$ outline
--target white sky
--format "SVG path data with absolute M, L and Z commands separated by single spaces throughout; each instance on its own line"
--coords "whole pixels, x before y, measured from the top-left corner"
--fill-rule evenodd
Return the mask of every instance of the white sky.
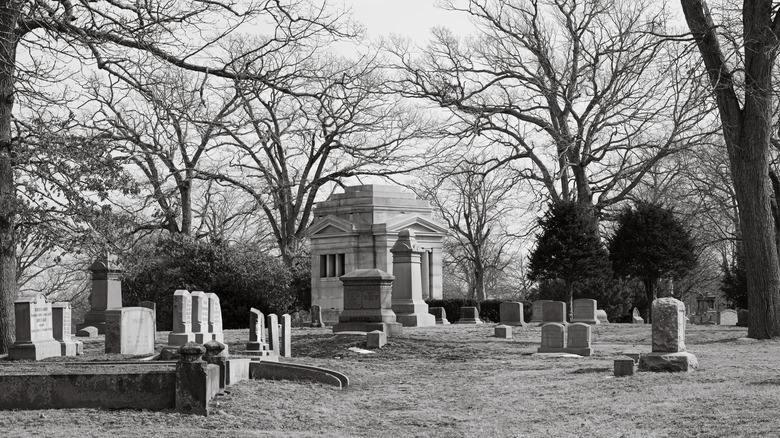
M 427 41 L 431 28 L 437 26 L 447 26 L 457 33 L 471 33 L 471 26 L 466 14 L 448 11 L 435 7 L 436 0 L 343 0 L 345 5 L 352 8 L 354 18 L 365 25 L 371 39 L 394 34 L 407 36 L 419 44 Z

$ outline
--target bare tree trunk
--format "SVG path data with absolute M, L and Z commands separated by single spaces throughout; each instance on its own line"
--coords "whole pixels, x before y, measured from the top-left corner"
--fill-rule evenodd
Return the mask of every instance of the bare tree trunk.
M 14 81 L 15 55 L 18 39 L 14 32 L 20 11 L 20 2 L 4 1 L 0 3 L 0 353 L 6 353 L 14 340 L 15 317 L 14 304 L 17 292 L 16 273 L 16 244 L 15 240 L 16 202 L 12 161 L 11 119 L 14 99 Z

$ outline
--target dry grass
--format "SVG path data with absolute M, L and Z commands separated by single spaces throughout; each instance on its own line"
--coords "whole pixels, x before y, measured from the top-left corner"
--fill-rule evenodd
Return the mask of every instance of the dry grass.
M 780 429 L 780 356 L 779 341 L 744 342 L 745 328 L 689 325 L 687 337 L 688 350 L 697 355 L 701 368 L 692 374 L 640 373 L 632 377 L 612 378 L 612 361 L 626 351 L 649 352 L 650 327 L 616 324 L 594 327 L 595 357 L 568 359 L 533 356 L 540 338 L 539 327 L 516 328 L 513 340 L 492 338 L 493 324 L 477 326 L 441 326 L 425 329 L 408 329 L 375 354 L 363 355 L 346 350 L 352 346 L 365 347 L 364 336 L 334 335 L 327 329 L 296 328 L 293 333 L 293 362 L 317 365 L 341 371 L 350 376 L 351 386 L 346 392 L 308 383 L 254 381 L 238 383 L 212 402 L 213 414 L 207 418 L 181 415 L 171 412 L 80 410 L 58 410 L 6 412 L 0 415 L 1 436 L 222 436 L 296 436 L 307 437 L 334 436 L 432 436 L 436 437 L 571 436 L 639 437 L 692 436 L 777 436 Z M 247 331 L 230 331 L 226 336 L 233 354 L 241 352 Z M 89 343 L 87 351 L 98 355 L 101 343 Z

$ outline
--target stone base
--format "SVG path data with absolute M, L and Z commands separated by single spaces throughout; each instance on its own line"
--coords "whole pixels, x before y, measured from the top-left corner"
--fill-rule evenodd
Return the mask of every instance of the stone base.
M 506 324 L 501 324 L 503 325 L 496 326 L 494 329 L 494 336 L 497 338 L 507 339 L 511 339 L 512 337 L 512 328 Z
M 194 333 L 190 332 L 186 332 L 184 333 L 170 333 L 168 337 L 168 346 L 174 347 L 175 346 L 181 346 L 189 342 L 195 342 L 195 337 Z
M 386 333 L 377 330 L 367 333 L 366 346 L 367 348 L 376 349 L 383 347 L 387 342 L 387 337 Z
M 333 333 L 356 331 L 354 332 L 364 332 L 366 333 L 377 330 L 384 332 L 388 336 L 403 335 L 403 325 L 397 322 L 393 323 L 383 322 L 349 322 L 343 323 L 339 322 L 333 326 Z
M 544 347 L 540 347 L 537 349 L 537 353 L 555 353 L 572 354 L 580 356 L 590 356 L 594 353 L 592 348 L 564 348 Z
M 396 313 L 396 321 L 401 324 L 405 327 L 421 327 L 436 326 L 436 319 L 434 315 L 428 313 L 406 314 L 400 314 Z
M 478 318 L 475 319 L 473 318 L 461 318 L 454 324 L 483 324 L 485 323 Z
M 510 326 L 526 326 L 526 323 L 523 321 L 505 321 L 507 322 L 501 321 L 502 326 L 503 325 Z
M 627 359 L 615 359 L 614 362 L 613 372 L 615 377 L 630 376 L 634 374 L 635 363 L 633 359 L 629 358 Z
M 632 323 L 635 324 L 644 324 L 644 319 L 640 317 L 632 317 Z
M 93 338 L 97 337 L 100 332 L 100 328 L 90 325 L 81 324 L 77 326 L 77 330 L 75 335 L 78 337 L 86 337 Z M 103 326 L 103 334 L 105 331 L 105 323 Z
M 60 343 L 61 351 L 61 356 L 67 357 L 71 357 L 83 354 L 83 343 L 80 341 L 57 341 Z
M 52 339 L 48 341 L 41 341 L 33 343 L 15 344 L 8 348 L 8 359 L 13 360 L 33 360 L 37 361 L 49 357 L 57 357 L 61 356 L 62 349 L 60 345 L 60 342 Z
M 574 319 L 569 322 L 571 323 L 583 323 L 593 325 L 602 324 L 600 323 L 602 322 L 597 319 Z
M 212 340 L 212 334 L 207 332 L 201 332 L 199 333 L 194 333 L 195 342 L 199 344 L 204 344 L 209 341 Z
M 698 367 L 698 362 L 696 356 L 687 352 L 677 352 L 671 353 L 657 352 L 642 354 L 639 361 L 639 371 L 664 372 L 690 372 Z
M 224 333 L 213 333 L 212 331 L 211 336 L 211 340 L 214 340 L 219 342 L 225 345 L 227 349 L 227 344 L 225 344 L 224 339 Z
M 436 324 L 439 325 L 450 325 L 450 322 L 445 318 L 441 319 L 436 319 Z

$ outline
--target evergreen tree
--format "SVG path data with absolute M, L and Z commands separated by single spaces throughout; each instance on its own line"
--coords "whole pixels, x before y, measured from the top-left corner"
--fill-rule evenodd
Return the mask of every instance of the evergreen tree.
M 614 271 L 619 277 L 632 277 L 640 279 L 644 284 L 647 301 L 646 313 L 648 321 L 652 321 L 651 309 L 653 301 L 656 297 L 656 286 L 659 279 L 664 277 L 681 278 L 696 266 L 697 260 L 694 250 L 694 244 L 690 234 L 674 216 L 672 211 L 660 205 L 641 201 L 634 208 L 627 208 L 619 215 L 615 235 L 609 240 L 609 251 Z
M 538 221 L 542 231 L 537 237 L 537 244 L 530 256 L 528 279 L 535 281 L 551 280 L 556 279 L 563 281 L 569 304 L 569 316 L 571 317 L 572 302 L 575 290 L 578 286 L 591 280 L 611 276 L 611 271 L 608 253 L 603 246 L 598 234 L 598 225 L 595 217 L 587 207 L 574 202 L 559 202 L 550 204 L 548 212 Z
M 721 289 L 726 296 L 736 308 L 744 309 L 748 308 L 747 281 L 744 263 L 744 258 L 738 248 L 734 254 L 732 262 L 730 266 L 724 262 L 723 268 L 724 276 L 722 280 Z

